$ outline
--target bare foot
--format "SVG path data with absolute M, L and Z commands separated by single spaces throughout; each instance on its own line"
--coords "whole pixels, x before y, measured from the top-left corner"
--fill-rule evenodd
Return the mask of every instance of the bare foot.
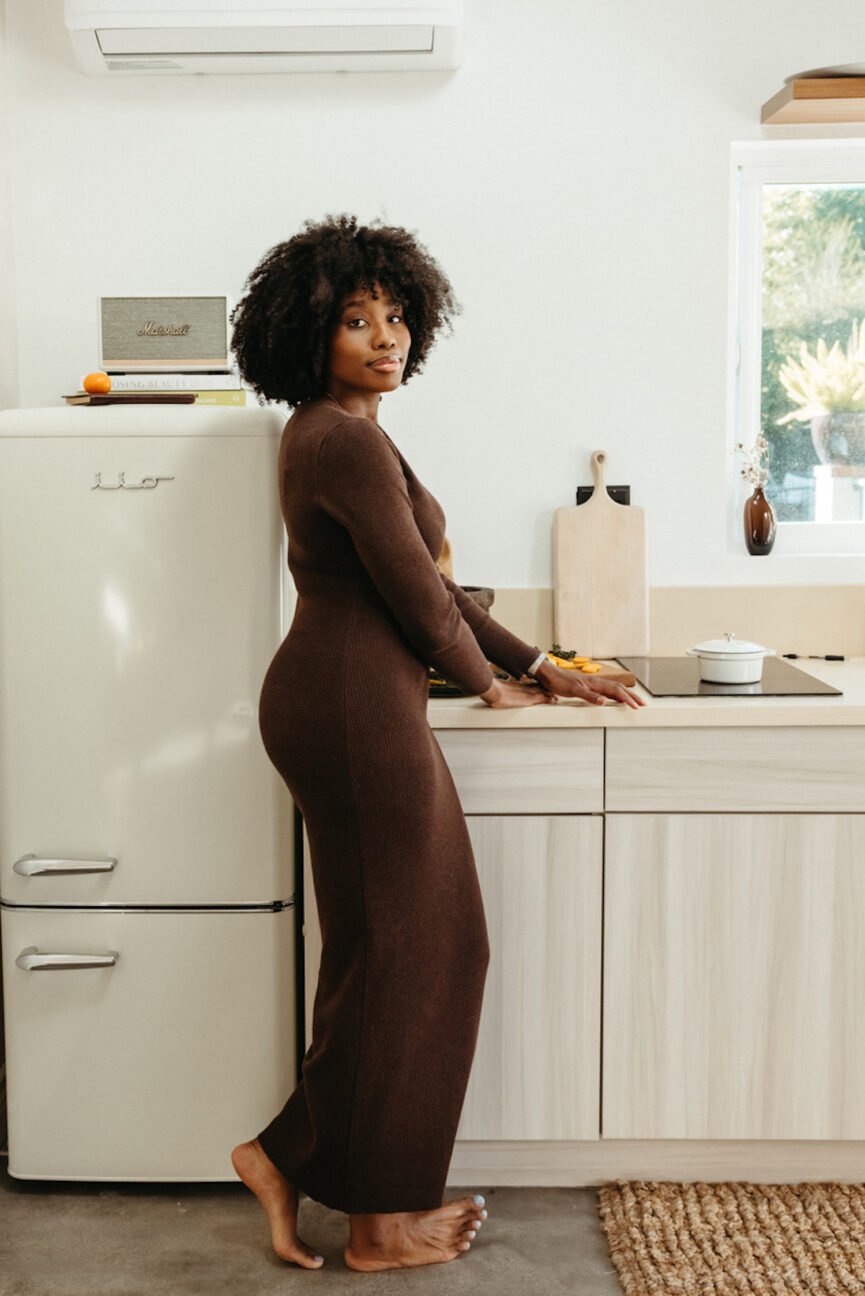
M 281 1173 L 267 1156 L 256 1138 L 234 1148 L 231 1154 L 232 1165 L 243 1183 L 256 1195 L 268 1218 L 271 1228 L 273 1249 L 279 1257 L 307 1268 L 320 1268 L 325 1260 L 302 1241 L 297 1233 L 298 1190 Z
M 484 1197 L 467 1197 L 446 1202 L 439 1208 L 431 1211 L 360 1215 L 350 1215 L 351 1237 L 344 1251 L 345 1263 L 349 1268 L 366 1271 L 447 1262 L 468 1251 L 487 1213 L 483 1208 Z

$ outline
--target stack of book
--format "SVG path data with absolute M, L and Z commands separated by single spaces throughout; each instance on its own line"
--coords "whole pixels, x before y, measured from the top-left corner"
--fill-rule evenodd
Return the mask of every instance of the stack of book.
M 242 406 L 246 404 L 247 393 L 236 370 L 226 372 L 206 373 L 147 373 L 137 372 L 109 373 L 112 385 L 111 394 L 160 393 L 192 393 L 197 404 Z
M 236 370 L 204 373 L 178 372 L 109 372 L 111 391 L 105 394 L 90 394 L 82 390 L 62 398 L 69 404 L 177 403 L 195 403 L 201 405 L 247 406 L 247 392 Z

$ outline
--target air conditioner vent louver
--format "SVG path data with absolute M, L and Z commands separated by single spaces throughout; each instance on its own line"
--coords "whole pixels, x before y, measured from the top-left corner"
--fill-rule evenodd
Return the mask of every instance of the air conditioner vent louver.
M 167 55 L 171 56 L 244 55 L 411 52 L 431 51 L 433 44 L 432 26 L 381 26 L 373 27 L 341 26 L 307 26 L 300 28 L 260 27 L 253 28 L 225 27 L 170 28 L 156 31 L 149 29 L 98 29 L 96 33 L 100 48 L 105 55 Z

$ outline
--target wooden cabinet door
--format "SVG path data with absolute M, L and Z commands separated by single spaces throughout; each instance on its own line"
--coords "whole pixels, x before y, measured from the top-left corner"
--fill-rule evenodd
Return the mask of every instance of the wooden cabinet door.
M 833 814 L 607 814 L 605 851 L 602 1134 L 607 1138 L 640 1139 L 865 1139 L 865 1036 L 862 1013 L 865 991 L 865 816 Z
M 484 903 L 491 950 L 477 1047 L 457 1137 L 464 1140 L 533 1139 L 585 1140 L 599 1138 L 602 869 L 602 816 L 483 815 L 467 817 Z M 306 837 L 304 831 L 304 932 L 306 1043 L 308 1048 L 321 947 Z
M 464 1140 L 590 1140 L 599 1138 L 600 1001 L 603 822 L 601 816 L 553 815 L 468 815 L 467 820 L 483 895 L 491 951 L 477 1047 L 457 1137 Z

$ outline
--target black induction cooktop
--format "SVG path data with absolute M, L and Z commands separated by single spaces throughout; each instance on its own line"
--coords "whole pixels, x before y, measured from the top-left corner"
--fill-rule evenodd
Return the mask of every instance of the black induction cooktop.
M 843 691 L 814 678 L 785 660 L 774 657 L 764 658 L 762 680 L 747 684 L 731 684 L 711 683 L 700 679 L 699 660 L 695 657 L 654 657 L 640 656 L 615 659 L 627 670 L 631 670 L 641 685 L 653 696 L 693 696 L 702 695 L 725 696 L 820 695 L 841 695 Z

